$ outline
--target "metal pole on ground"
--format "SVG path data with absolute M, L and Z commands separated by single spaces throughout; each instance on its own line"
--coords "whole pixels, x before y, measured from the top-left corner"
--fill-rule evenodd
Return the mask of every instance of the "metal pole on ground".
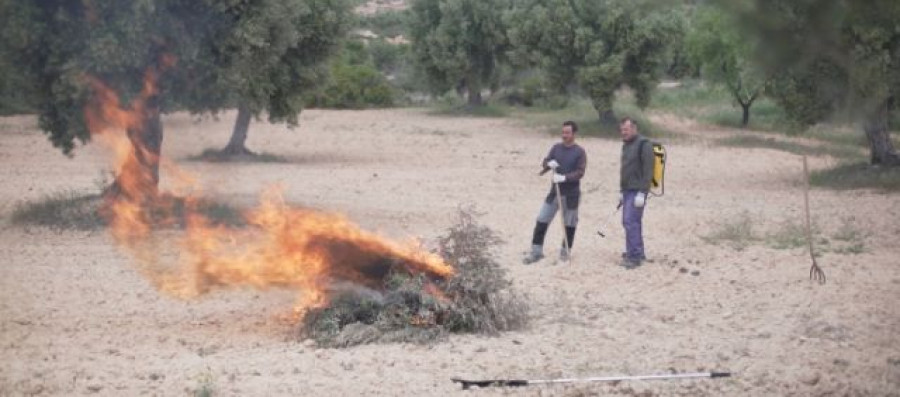
M 702 378 L 722 378 L 731 376 L 731 372 L 704 372 L 700 373 L 663 374 L 649 375 L 625 376 L 592 377 L 588 378 L 569 378 L 538 380 L 512 379 L 480 380 L 465 380 L 457 378 L 450 379 L 456 383 L 460 383 L 463 389 L 466 390 L 474 386 L 479 387 L 514 387 L 545 384 L 586 383 L 591 382 L 612 382 L 632 380 L 664 380 L 679 379 Z

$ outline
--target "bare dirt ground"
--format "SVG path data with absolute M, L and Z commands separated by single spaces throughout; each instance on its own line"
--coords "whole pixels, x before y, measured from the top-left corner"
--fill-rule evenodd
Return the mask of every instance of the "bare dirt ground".
M 778 250 L 760 239 L 742 250 L 703 239 L 735 219 L 748 218 L 761 234 L 778 232 L 783 225 L 802 223 L 801 159 L 775 150 L 722 148 L 702 138 L 722 133 L 690 124 L 691 139 L 671 139 L 666 196 L 650 200 L 645 216 L 645 238 L 652 263 L 631 271 L 616 265 L 624 243 L 618 215 L 605 223 L 616 204 L 619 141 L 580 138 L 589 156 L 573 264 L 553 265 L 556 249 L 548 248 L 548 259 L 534 266 L 520 265 L 521 254 L 529 245 L 534 218 L 550 182 L 536 175 L 541 157 L 559 138 L 512 119 L 440 117 L 416 109 L 372 111 L 303 111 L 300 129 L 254 122 L 248 144 L 251 149 L 286 156 L 289 163 L 205 163 L 184 161 L 208 147 L 221 147 L 227 140 L 234 114 L 196 123 L 185 113 L 165 117 L 164 153 L 199 178 L 209 196 L 251 206 L 265 187 L 280 182 L 288 202 L 345 213 L 365 228 L 396 238 L 415 236 L 428 240 L 444 233 L 459 205 L 473 204 L 484 213 L 480 220 L 507 241 L 496 253 L 518 290 L 527 294 L 533 318 L 528 329 L 495 336 L 456 336 L 436 345 L 373 345 L 344 349 L 320 349 L 297 338 L 295 327 L 279 319 L 294 300 L 291 291 L 222 291 L 190 302 L 159 295 L 134 269 L 132 259 L 104 232 L 62 232 L 9 225 L 8 219 L 16 204 L 67 189 L 96 192 L 98 178 L 107 167 L 106 157 L 94 145 L 78 149 L 73 160 L 60 155 L 27 117 L 0 118 L 0 216 L 0 395 L 186 395 L 206 387 L 218 395 L 410 395 L 427 396 L 472 395 L 900 395 L 900 196 L 870 191 L 811 191 L 813 217 L 823 238 L 834 240 L 849 228 L 865 237 L 861 254 L 825 249 L 819 261 L 829 277 L 826 286 L 814 285 L 807 278 L 810 260 L 804 246 Z M 541 386 L 461 392 L 450 377 L 544 379 L 712 370 L 731 371 L 733 378 Z M 830 158 L 811 158 L 813 169 L 832 164 Z M 547 241 L 560 241 L 560 227 L 553 223 Z M 594 232 L 600 227 L 608 234 L 604 240 Z

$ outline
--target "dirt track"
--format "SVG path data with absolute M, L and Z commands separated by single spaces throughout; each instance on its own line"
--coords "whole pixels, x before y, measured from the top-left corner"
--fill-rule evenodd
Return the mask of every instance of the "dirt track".
M 732 379 L 643 382 L 482 390 L 469 395 L 633 395 L 900 395 L 900 246 L 900 196 L 866 191 L 835 192 L 815 189 L 811 194 L 814 221 L 828 240 L 820 261 L 830 280 L 822 287 L 807 281 L 809 261 L 805 248 L 776 249 L 760 241 L 740 251 L 703 240 L 720 225 L 748 215 L 761 234 L 777 232 L 785 223 L 802 221 L 801 161 L 796 156 L 772 150 L 724 148 L 710 145 L 702 130 L 692 129 L 692 139 L 673 139 L 668 145 L 670 156 L 666 197 L 651 200 L 644 220 L 649 255 L 655 261 L 631 272 L 616 265 L 623 239 L 617 219 L 605 226 L 606 240 L 594 233 L 616 204 L 619 142 L 580 138 L 589 158 L 573 265 L 520 265 L 548 180 L 536 176 L 540 159 L 558 138 L 509 119 L 451 118 L 427 115 L 419 109 L 373 111 L 303 111 L 300 128 L 292 131 L 280 125 L 252 124 L 249 148 L 288 157 L 289 163 L 221 164 L 186 162 L 185 158 L 226 143 L 234 114 L 196 124 L 184 113 L 166 117 L 164 153 L 200 178 L 208 195 L 250 206 L 264 187 L 281 182 L 288 202 L 342 212 L 364 227 L 398 239 L 412 236 L 433 239 L 449 226 L 457 205 L 473 204 L 486 214 L 480 219 L 508 242 L 497 251 L 517 289 L 528 294 L 534 317 L 530 329 L 494 337 L 457 336 L 435 346 L 381 345 L 338 350 L 319 349 L 296 339 L 292 326 L 277 319 L 293 302 L 290 291 L 228 291 L 185 302 L 159 295 L 134 269 L 128 255 L 104 232 L 60 232 L 8 225 L 7 219 L 17 203 L 67 189 L 92 192 L 107 160 L 97 147 L 78 148 L 74 159 L 65 158 L 37 131 L 33 118 L 0 118 L 0 214 L 5 219 L 0 234 L 0 395 L 180 395 L 207 384 L 220 395 L 450 395 L 460 393 L 448 378 L 545 378 L 726 370 L 735 373 Z M 835 253 L 835 236 L 850 227 L 866 234 L 862 254 Z M 814 169 L 832 163 L 828 158 L 812 158 Z M 560 239 L 559 226 L 551 226 L 548 242 Z M 172 236 L 162 235 L 158 243 L 164 248 Z

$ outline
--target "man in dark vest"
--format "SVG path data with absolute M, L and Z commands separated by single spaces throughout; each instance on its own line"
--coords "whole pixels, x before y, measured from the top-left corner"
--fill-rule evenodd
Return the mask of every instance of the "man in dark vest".
M 623 224 L 625 231 L 626 249 L 623 255 L 623 261 L 622 265 L 628 269 L 632 269 L 640 265 L 646 258 L 642 235 L 642 217 L 651 183 L 654 159 L 652 145 L 647 138 L 639 135 L 637 122 L 627 117 L 621 120 L 619 128 L 623 143 L 621 155 L 620 183 L 621 195 L 621 203 L 623 207 Z
M 568 261 L 578 221 L 578 210 L 581 192 L 580 187 L 580 181 L 584 174 L 586 166 L 586 154 L 583 148 L 575 143 L 575 136 L 578 130 L 577 124 L 572 121 L 565 121 L 563 125 L 561 134 L 562 142 L 555 144 L 550 150 L 547 156 L 542 161 L 543 172 L 553 170 L 552 183 L 550 189 L 539 212 L 533 234 L 531 250 L 523 260 L 524 264 L 530 264 L 538 261 L 544 257 L 543 250 L 544 237 L 560 205 L 557 199 L 557 184 L 562 204 L 562 220 L 565 226 L 565 237 L 560 252 L 560 260 Z

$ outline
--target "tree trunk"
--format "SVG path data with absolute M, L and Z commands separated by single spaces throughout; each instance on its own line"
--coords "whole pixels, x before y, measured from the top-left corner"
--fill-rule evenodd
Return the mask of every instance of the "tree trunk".
M 613 110 L 611 109 L 604 110 L 598 110 L 599 120 L 602 125 L 609 126 L 615 126 L 618 124 L 618 120 Z
M 251 120 L 252 114 L 248 106 L 242 104 L 239 106 L 237 118 L 234 125 L 232 134 L 228 144 L 226 146 L 222 151 L 223 155 L 249 155 L 253 153 L 246 148 L 245 143 L 248 135 L 249 125 Z
M 739 80 L 736 87 L 731 89 L 733 96 L 742 108 L 742 119 L 741 128 L 747 128 L 749 124 L 750 113 L 750 109 L 755 101 L 763 92 L 765 85 L 759 87 L 747 96 L 746 99 L 741 94 L 741 87 L 744 87 L 743 83 Z
M 888 105 L 886 100 L 875 110 L 868 115 L 863 126 L 865 133 L 870 145 L 871 161 L 871 165 L 877 165 L 896 166 L 900 165 L 900 157 L 896 152 L 890 137 L 888 126 Z
M 144 203 L 154 200 L 158 194 L 159 170 L 163 132 L 158 103 L 156 98 L 149 98 L 144 109 L 143 121 L 138 128 L 131 128 L 127 130 L 127 135 L 132 145 L 132 151 L 125 161 L 113 184 L 105 190 L 103 196 L 118 199 L 123 197 L 133 202 Z
M 465 79 L 461 79 L 457 84 L 455 87 L 455 90 L 459 98 L 461 99 L 465 97 L 466 89 L 466 81 Z
M 740 103 L 740 104 L 742 108 L 742 118 L 741 127 L 746 129 L 749 124 L 750 111 L 751 103 L 743 104 L 745 103 Z
M 467 86 L 468 90 L 468 95 L 467 106 L 471 108 L 475 107 L 479 107 L 484 105 L 481 93 L 481 89 L 480 85 L 475 84 L 471 84 Z

